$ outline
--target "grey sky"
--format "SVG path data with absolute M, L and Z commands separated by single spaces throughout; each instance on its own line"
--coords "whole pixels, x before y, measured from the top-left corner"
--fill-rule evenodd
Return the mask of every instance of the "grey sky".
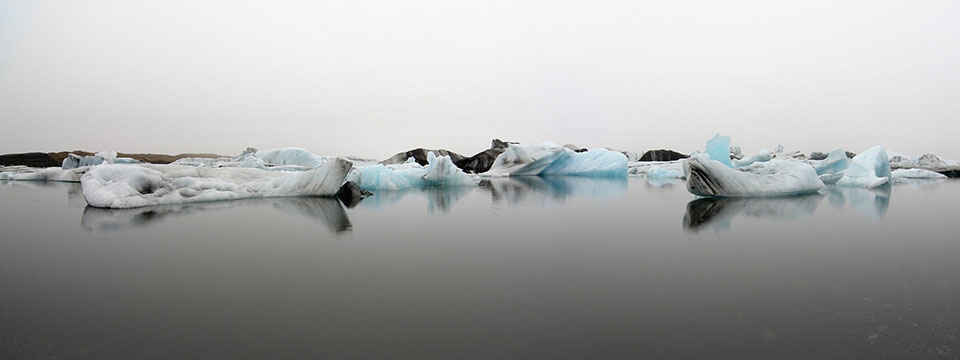
M 912 155 L 929 152 L 960 160 L 956 138 L 960 129 L 960 1 L 338 1 L 277 2 L 273 1 L 0 1 L 0 153 L 76 149 L 145 152 L 212 152 L 237 155 L 246 145 L 261 148 L 297 146 L 322 154 L 350 154 L 380 158 L 415 147 L 441 147 L 470 155 L 487 147 L 492 137 L 525 142 L 548 141 L 639 150 L 666 147 L 685 152 L 699 148 L 717 131 L 728 135 L 748 153 L 782 143 L 789 150 L 827 150 L 838 145 L 856 152 L 877 144 Z

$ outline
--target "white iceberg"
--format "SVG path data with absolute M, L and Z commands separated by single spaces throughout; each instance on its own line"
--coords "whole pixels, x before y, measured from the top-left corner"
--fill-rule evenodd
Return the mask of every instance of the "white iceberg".
M 433 152 L 429 152 L 427 156 L 428 164 L 425 169 L 425 173 L 422 178 L 426 186 L 472 186 L 477 184 L 477 179 L 465 173 L 454 164 L 450 156 L 443 156 L 437 157 Z
M 742 197 L 781 196 L 818 192 L 825 186 L 812 167 L 799 161 L 774 159 L 767 162 L 761 162 L 745 167 L 735 169 L 728 167 L 719 161 L 712 160 L 706 155 L 697 155 L 687 160 L 685 164 L 685 172 L 687 176 L 687 188 L 690 193 L 700 196 Z
M 325 162 L 325 158 L 320 156 L 315 155 L 306 149 L 290 147 L 288 148 L 282 148 L 258 151 L 252 155 L 261 160 L 266 164 L 274 166 L 296 166 L 310 168 L 317 167 Z
M 664 168 L 665 167 L 654 166 L 646 172 L 646 177 L 654 179 L 667 179 L 671 178 L 680 179 L 684 178 L 684 174 L 681 170 Z
M 880 186 L 889 183 L 891 175 L 890 164 L 886 151 L 880 146 L 875 146 L 857 155 L 852 159 L 850 167 L 845 170 L 843 177 L 838 180 L 836 184 L 840 186 L 850 186 L 872 188 Z
M 535 145 L 522 145 L 510 144 L 501 154 L 497 156 L 489 171 L 485 172 L 484 175 L 489 176 L 533 176 L 538 175 L 555 161 L 565 154 L 565 152 L 570 150 L 558 145 L 547 142 Z
M 37 181 L 80 182 L 80 176 L 90 167 L 85 167 L 69 169 L 64 169 L 55 167 L 43 168 L 37 168 L 21 167 L 11 167 L 0 169 L 0 180 Z
M 421 188 L 429 186 L 475 186 L 479 180 L 465 173 L 454 165 L 449 156 L 443 156 L 437 157 L 432 151 L 428 155 L 428 165 L 424 167 L 415 162 L 408 162 L 400 164 L 386 165 L 381 164 L 359 167 L 349 174 L 346 180 L 355 182 L 360 188 L 370 190 L 398 190 L 412 188 Z
M 841 148 L 833 148 L 825 159 L 817 161 L 812 161 L 812 165 L 816 171 L 818 175 L 826 175 L 842 173 L 845 170 L 850 167 L 851 161 L 846 155 L 846 152 Z
M 747 157 L 742 159 L 736 160 L 732 160 L 733 167 L 744 167 L 759 162 L 764 162 L 772 160 L 772 155 L 770 151 L 766 149 L 762 149 L 755 155 Z
M 891 180 L 895 181 L 907 179 L 944 179 L 948 176 L 932 171 L 918 168 L 913 169 L 898 169 L 891 172 Z
M 601 148 L 595 148 L 582 152 L 575 152 L 568 149 L 563 149 L 563 155 L 556 160 L 542 171 L 539 175 L 554 176 L 581 176 L 604 177 L 627 176 L 627 157 L 622 153 Z
M 91 206 L 105 208 L 131 208 L 154 205 L 162 205 L 250 198 L 308 196 L 332 196 L 338 191 L 352 167 L 352 163 L 342 158 L 336 158 L 320 167 L 305 172 L 279 172 L 240 168 L 210 168 L 170 165 L 104 165 L 92 167 L 80 178 L 84 197 Z
M 718 161 L 728 167 L 733 167 L 730 157 L 731 141 L 730 137 L 718 134 L 717 133 L 714 137 L 707 141 L 705 152 L 709 157 L 710 159 Z
M 117 153 L 114 151 L 106 151 L 97 153 L 94 155 L 82 156 L 71 153 L 63 160 L 61 168 L 65 170 L 82 167 L 99 165 L 103 163 L 114 163 L 117 158 Z
M 577 152 L 556 144 L 545 142 L 537 145 L 524 145 L 510 144 L 495 160 L 489 171 L 482 174 L 486 176 L 595 176 L 599 177 L 612 176 L 626 176 L 628 170 L 627 157 L 622 153 L 601 148 L 596 148 L 581 152 Z

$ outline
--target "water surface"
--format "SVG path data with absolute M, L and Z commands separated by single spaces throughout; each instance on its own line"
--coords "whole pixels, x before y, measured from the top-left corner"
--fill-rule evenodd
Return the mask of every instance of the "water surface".
M 122 210 L 87 208 L 77 184 L 0 182 L 0 353 L 2 358 L 300 358 L 714 358 L 839 359 L 862 358 L 957 359 L 959 354 L 960 226 L 954 211 L 960 200 L 960 181 L 919 182 L 871 190 L 833 188 L 816 195 L 770 199 L 695 199 L 677 182 L 650 183 L 645 179 L 531 178 L 485 181 L 480 187 L 382 192 L 351 207 L 327 198 L 263 199 Z

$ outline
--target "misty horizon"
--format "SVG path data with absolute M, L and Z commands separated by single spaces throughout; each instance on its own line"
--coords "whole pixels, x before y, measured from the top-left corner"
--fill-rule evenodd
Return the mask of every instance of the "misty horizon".
M 664 148 L 685 152 L 697 150 L 715 133 L 727 134 L 748 154 L 782 144 L 786 150 L 826 151 L 838 146 L 857 153 L 875 145 L 913 156 L 929 152 L 957 160 L 960 153 L 952 138 L 960 128 L 955 118 L 960 108 L 960 43 L 955 41 L 960 3 L 802 2 L 784 4 L 722 3 L 511 3 L 454 4 L 440 1 L 254 4 L 173 2 L 134 4 L 117 1 L 91 5 L 71 3 L 3 3 L 0 7 L 0 122 L 6 126 L 0 153 L 76 150 L 168 153 L 207 152 L 233 156 L 246 148 L 303 147 L 315 153 L 380 158 L 414 148 L 443 148 L 468 155 L 486 149 L 491 138 L 530 143 L 544 141 L 635 151 Z

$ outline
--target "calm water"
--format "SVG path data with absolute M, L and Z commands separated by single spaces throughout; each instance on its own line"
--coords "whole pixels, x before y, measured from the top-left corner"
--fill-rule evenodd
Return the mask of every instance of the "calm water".
M 0 358 L 233 358 L 414 358 L 579 358 L 960 359 L 960 224 L 956 210 L 960 200 L 960 181 L 924 182 L 876 190 L 834 189 L 820 195 L 776 199 L 696 200 L 679 184 L 651 184 L 644 179 L 523 178 L 498 180 L 475 188 L 380 193 L 348 209 L 334 199 L 269 199 L 118 211 L 87 208 L 77 184 L 0 182 Z

